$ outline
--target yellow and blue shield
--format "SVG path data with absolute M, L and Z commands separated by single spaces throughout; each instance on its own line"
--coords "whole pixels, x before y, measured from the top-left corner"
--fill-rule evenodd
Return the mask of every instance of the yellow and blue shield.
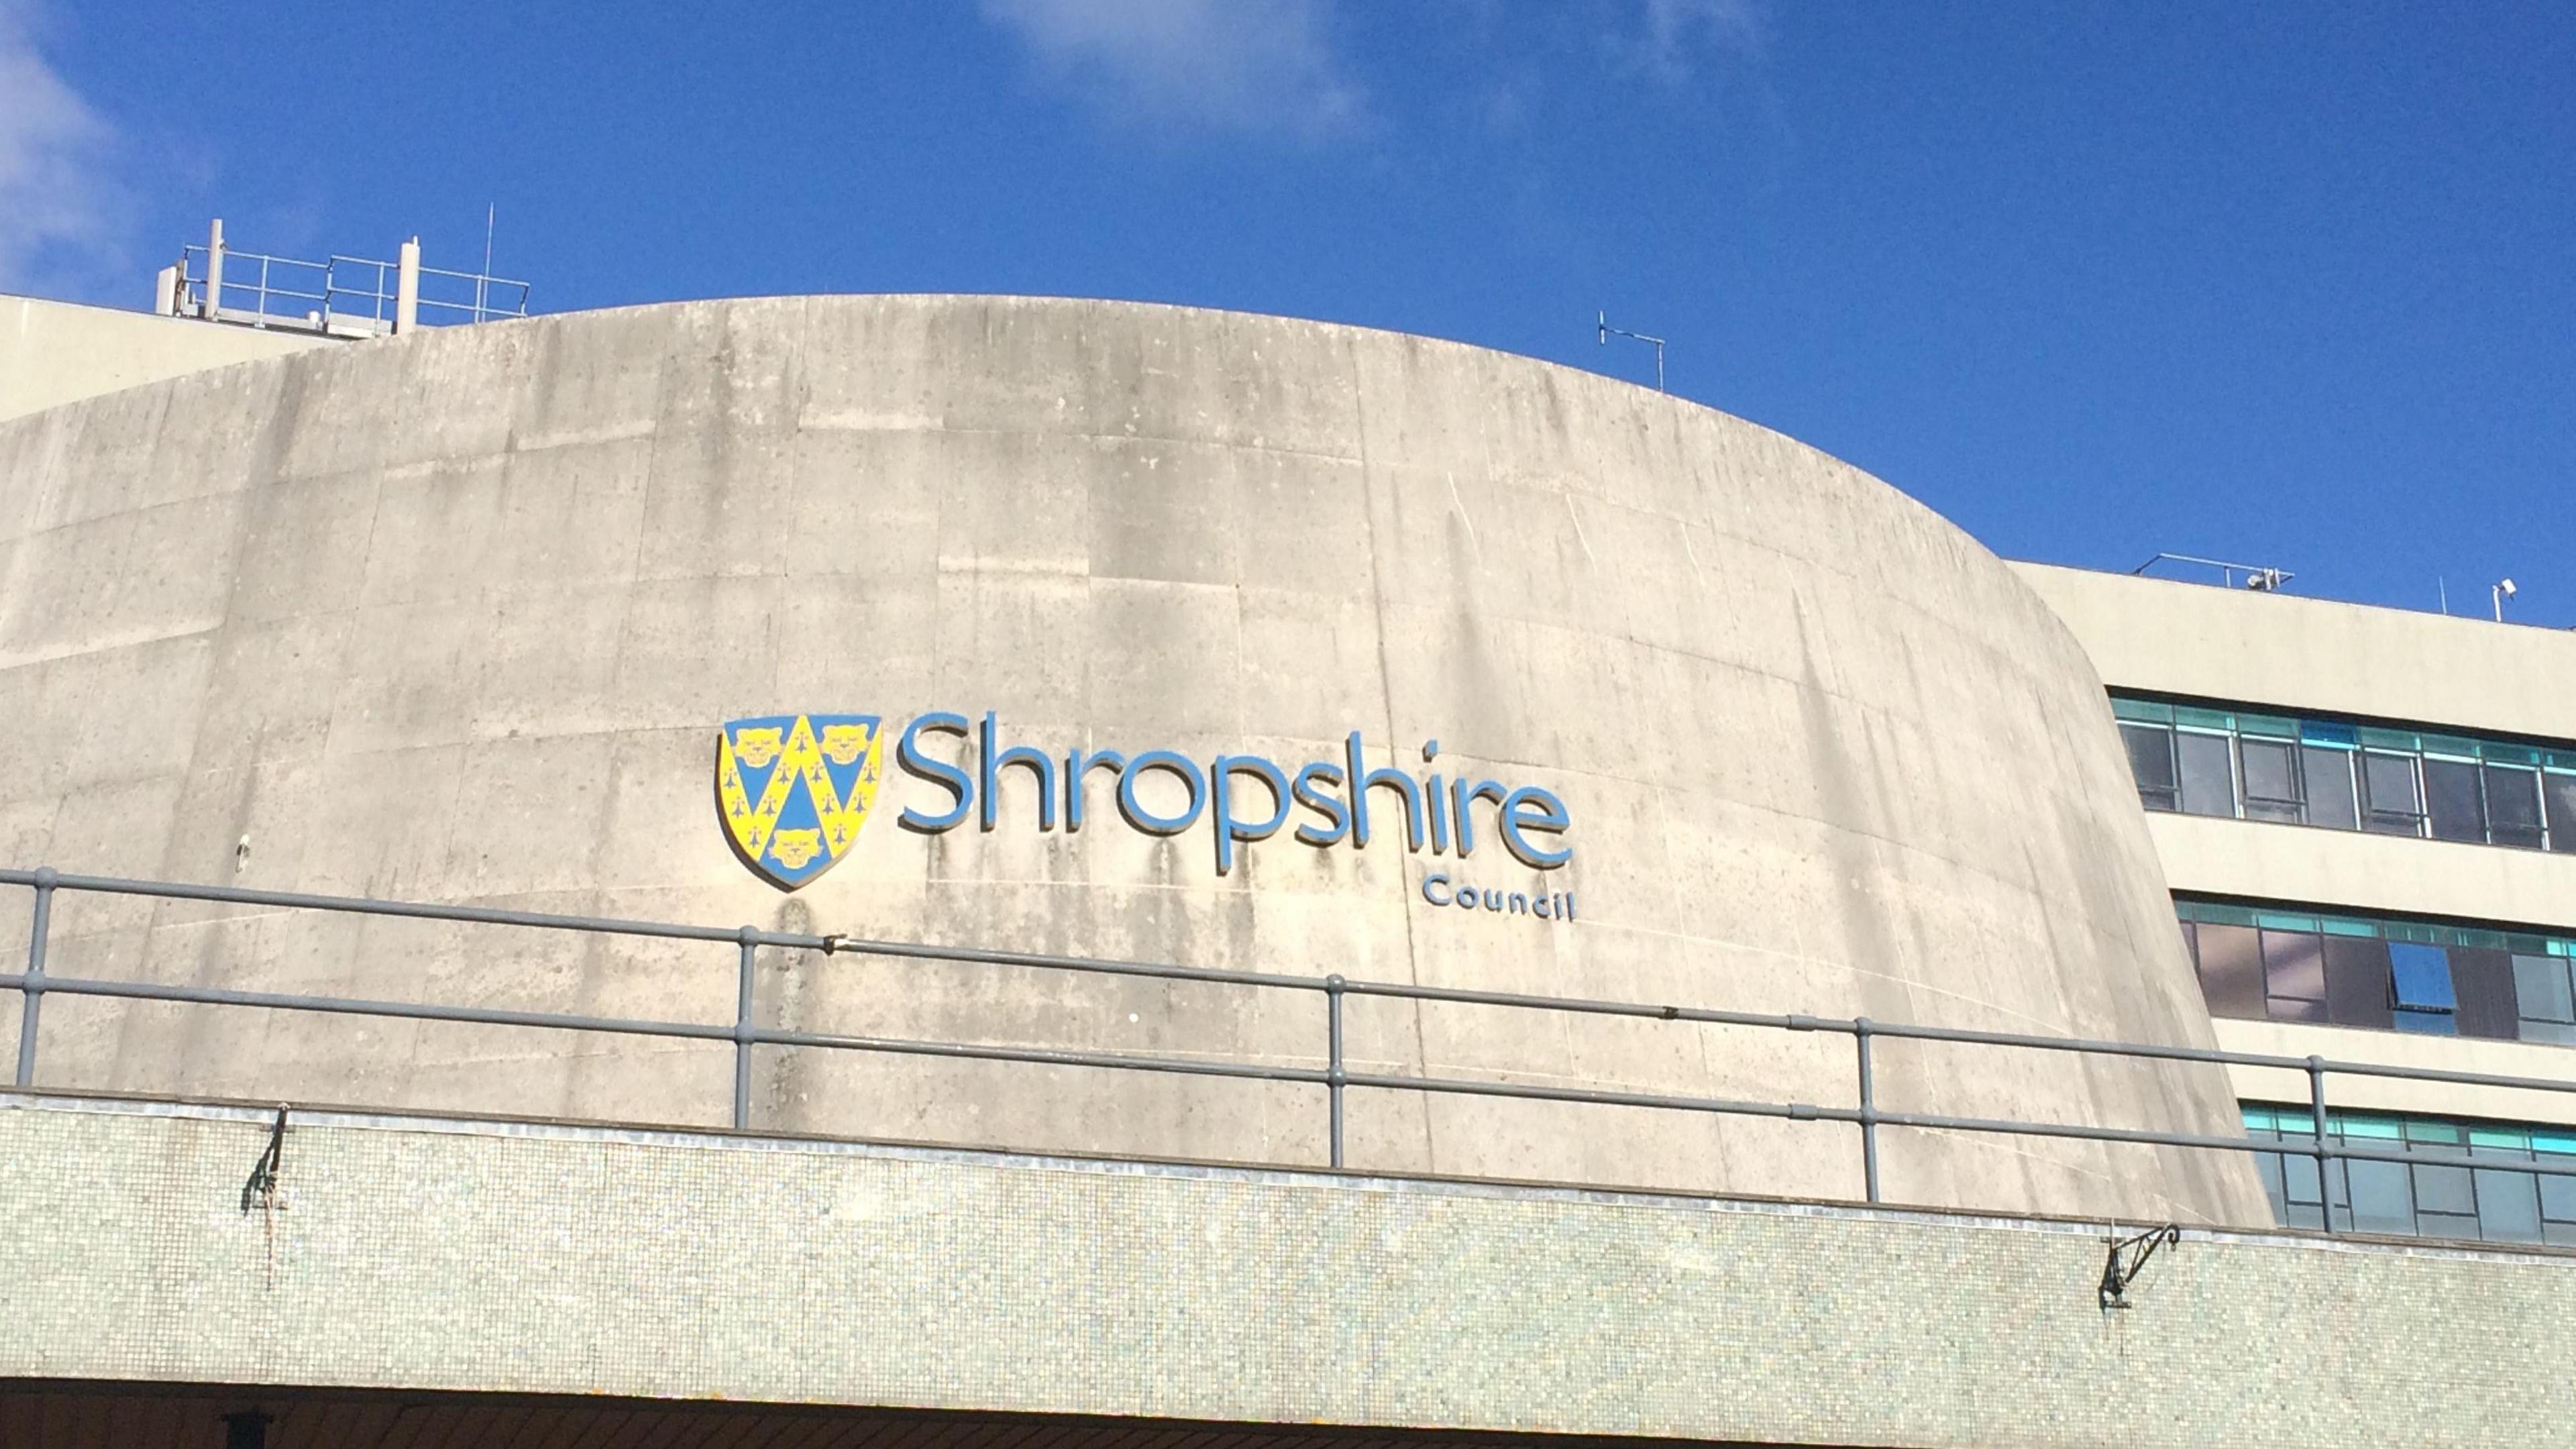
M 881 720 L 876 716 L 800 714 L 740 719 L 723 724 L 718 736 L 715 783 L 718 812 L 735 852 L 750 869 L 783 891 L 792 891 L 813 880 L 846 855 L 870 809 L 879 784 L 883 747 Z

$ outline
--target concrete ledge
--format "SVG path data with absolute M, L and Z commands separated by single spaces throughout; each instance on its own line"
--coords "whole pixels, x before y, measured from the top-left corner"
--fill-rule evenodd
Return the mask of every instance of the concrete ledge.
M 2557 931 L 2576 927 L 2576 855 L 2307 827 L 2146 811 L 2151 836 L 2174 891 L 2296 903 L 2325 909 L 2425 915 Z
M 2289 713 L 2314 710 L 2565 740 L 2576 713 L 2576 633 L 2415 611 L 2017 562 L 2012 569 L 2057 611 L 2081 641 L 2107 685 L 2222 700 Z M 2463 599 L 2463 608 L 2483 611 L 2487 599 Z
M 223 326 L 133 311 L 0 294 L 0 419 L 9 419 L 118 390 L 209 369 L 331 345 L 330 339 L 304 332 Z
M 2576 1356 L 2576 1258 L 2278 1235 L 2194 1233 L 2151 1263 L 2123 1314 L 2096 1309 L 2102 1229 L 2068 1222 L 505 1124 L 320 1115 L 294 1120 L 284 1140 L 281 1209 L 243 1211 L 243 1182 L 268 1142 L 257 1111 L 0 1095 L 0 1210 L 16 1229 L 0 1251 L 0 1377 L 553 1394 L 1886 1445 L 2527 1444 L 2554 1440 L 2576 1414 L 2576 1386 L 2552 1368 Z
M 2297 1057 L 2316 1055 L 2337 1061 L 2563 1081 L 2576 1080 L 2576 1048 L 2553 1044 L 2435 1036 L 2314 1024 L 2221 1018 L 2215 1023 L 2222 1048 L 2231 1051 Z M 2385 1111 L 2534 1123 L 2576 1124 L 2576 1094 L 2353 1075 L 2329 1077 L 2329 1106 L 2337 1110 Z M 2309 1090 L 2306 1073 L 2237 1065 L 2228 1069 L 2243 1101 L 2306 1106 Z

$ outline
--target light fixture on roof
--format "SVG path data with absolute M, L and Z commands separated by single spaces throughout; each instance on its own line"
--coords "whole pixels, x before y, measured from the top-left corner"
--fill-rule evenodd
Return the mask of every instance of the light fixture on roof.
M 2514 597 L 2518 591 L 2514 581 L 2508 577 L 2501 580 L 2491 588 L 2491 595 L 2495 621 L 2503 622 L 2502 608 L 2504 600 Z

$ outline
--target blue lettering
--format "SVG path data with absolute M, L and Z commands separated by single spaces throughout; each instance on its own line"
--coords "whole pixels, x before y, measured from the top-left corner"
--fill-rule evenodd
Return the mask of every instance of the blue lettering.
M 1354 730 L 1348 735 L 1346 748 L 1350 766 L 1351 794 L 1351 839 L 1355 847 L 1365 848 L 1370 838 L 1366 791 L 1371 787 L 1386 786 L 1397 789 L 1403 798 L 1408 849 L 1419 853 L 1423 845 L 1422 801 L 1417 783 L 1409 774 L 1391 767 L 1368 770 L 1365 765 L 1361 732 Z
M 1537 786 L 1522 786 L 1505 797 L 1498 812 L 1499 833 L 1507 850 L 1523 863 L 1537 869 L 1551 869 L 1565 864 L 1571 857 L 1570 848 L 1542 848 L 1529 842 L 1522 833 L 1529 830 L 1561 835 L 1569 826 L 1569 818 L 1563 804 L 1550 792 Z
M 1429 773 L 1418 778 L 1392 766 L 1369 768 L 1363 731 L 1348 732 L 1341 760 L 1311 760 L 1289 771 L 1262 755 L 1217 755 L 1205 767 L 1170 749 L 1135 754 L 1075 747 L 1059 760 L 1031 746 L 1004 744 L 994 710 L 973 721 L 957 712 L 933 711 L 916 716 L 900 736 L 896 760 L 901 769 L 950 795 L 942 809 L 903 808 L 898 823 L 921 833 L 942 833 L 974 817 L 983 831 L 997 830 L 1003 810 L 1003 777 L 1013 767 L 1026 770 L 1037 791 L 1036 823 L 1040 832 L 1055 830 L 1059 809 L 1068 834 L 1087 823 L 1089 776 L 1104 769 L 1114 776 L 1117 812 L 1137 830 L 1170 837 L 1206 819 L 1212 825 L 1218 874 L 1231 874 L 1246 845 L 1271 838 L 1297 820 L 1293 834 L 1298 842 L 1321 849 L 1346 842 L 1363 849 L 1372 838 L 1371 792 L 1392 789 L 1400 797 L 1406 850 L 1469 858 L 1478 844 L 1473 808 L 1478 800 L 1492 803 L 1494 831 L 1511 855 L 1528 867 L 1547 871 L 1570 863 L 1572 851 L 1558 840 L 1570 829 L 1570 816 L 1559 797 L 1537 785 L 1508 789 L 1497 780 Z M 1425 900 L 1562 920 L 1574 918 L 1572 897 L 1484 891 L 1442 875 L 1425 883 Z M 1158 770 L 1179 780 L 1187 795 L 1183 809 L 1160 815 L 1143 805 L 1138 776 Z M 955 735 L 977 754 L 975 761 L 952 764 L 932 754 L 927 739 Z M 1270 795 L 1267 812 L 1241 815 L 1241 780 L 1256 776 Z M 1421 746 L 1425 762 L 1438 758 L 1436 739 Z
M 1065 782 L 1065 820 L 1067 833 L 1078 832 L 1082 826 L 1086 801 L 1085 794 L 1088 773 L 1097 768 L 1106 767 L 1114 772 L 1123 772 L 1127 764 L 1126 757 L 1115 751 L 1087 752 L 1078 747 L 1067 754 Z
M 1422 881 L 1421 892 L 1424 899 L 1435 907 L 1451 905 L 1452 897 L 1447 894 L 1434 895 L 1434 886 L 1442 887 L 1445 892 L 1449 879 L 1444 873 L 1427 873 Z
M 1152 750 L 1135 755 L 1122 773 L 1116 795 L 1121 815 L 1134 829 L 1167 837 L 1183 832 L 1198 820 L 1205 802 L 1206 784 L 1195 762 L 1169 750 Z M 1181 779 L 1187 788 L 1188 806 L 1181 815 L 1167 817 L 1154 815 L 1144 809 L 1136 794 L 1136 784 L 1147 771 L 1160 769 Z
M 899 825 L 923 833 L 940 833 L 959 825 L 968 817 L 974 784 L 963 770 L 925 756 L 919 748 L 919 737 L 925 732 L 953 734 L 963 738 L 968 734 L 968 724 L 964 716 L 944 711 L 923 714 L 913 720 L 899 740 L 898 763 L 906 772 L 950 791 L 955 799 L 951 810 L 931 816 L 907 807 L 899 816 Z
M 1462 776 L 1454 784 L 1457 854 L 1462 858 L 1471 854 L 1474 848 L 1474 835 L 1469 806 L 1477 799 L 1488 799 L 1500 804 L 1507 796 L 1500 783 L 1490 780 L 1478 781 L 1472 784 Z
M 1031 747 L 1017 746 L 996 753 L 996 712 L 986 711 L 979 726 L 979 767 L 981 779 L 980 828 L 987 833 L 995 828 L 1000 804 L 1000 770 L 1014 764 L 1025 766 L 1035 775 L 1039 787 L 1038 827 L 1041 832 L 1053 830 L 1055 821 L 1055 777 L 1052 759 Z
M 1209 804 L 1215 833 L 1216 867 L 1220 876 L 1230 873 L 1236 843 L 1257 841 L 1275 834 L 1286 822 L 1292 803 L 1288 782 L 1278 766 L 1263 757 L 1220 755 L 1213 760 L 1208 778 Z M 1270 793 L 1273 809 L 1267 820 L 1253 823 L 1232 816 L 1232 776 L 1246 774 L 1260 778 Z
M 1341 799 L 1313 787 L 1319 781 L 1328 786 L 1340 784 L 1345 777 L 1339 767 L 1327 762 L 1315 761 L 1304 765 L 1296 775 L 1293 790 L 1297 803 L 1321 816 L 1328 824 L 1329 829 L 1319 829 L 1311 824 L 1299 824 L 1293 837 L 1302 843 L 1318 847 L 1328 847 L 1341 841 L 1349 833 L 1349 817 Z

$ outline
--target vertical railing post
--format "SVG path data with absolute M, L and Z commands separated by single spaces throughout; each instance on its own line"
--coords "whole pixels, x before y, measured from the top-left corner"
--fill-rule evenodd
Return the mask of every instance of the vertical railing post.
M 2312 1151 L 2319 1180 L 2321 1225 L 2324 1233 L 2334 1233 L 2332 1194 L 2329 1164 L 2332 1155 L 2328 1143 L 2328 1118 L 2325 1086 L 2326 1062 L 2320 1055 L 2309 1055 L 2306 1068 L 2309 1077 L 2313 1138 Z
M 1875 1100 L 1872 1052 L 1873 1022 L 1861 1016 L 1854 1021 L 1857 1063 L 1858 1107 L 1866 1201 L 1875 1204 L 1881 1201 L 1880 1174 L 1877 1133 L 1878 1117 Z
M 221 307 L 221 293 L 224 283 L 224 263 L 226 251 L 222 220 L 214 217 L 210 226 L 204 304 L 200 315 L 205 320 L 218 320 Z
M 736 1131 L 747 1131 L 749 1124 L 754 991 L 756 954 L 760 933 L 757 927 L 746 925 L 739 929 L 739 969 L 736 1022 L 734 1027 L 735 1057 L 731 1123 Z
M 417 236 L 402 244 L 398 254 L 394 324 L 396 335 L 407 334 L 416 329 L 419 294 L 420 244 Z M 382 277 L 380 268 L 377 284 L 377 292 L 382 293 Z
M 1337 973 L 1328 976 L 1325 983 L 1328 1005 L 1328 1057 L 1329 1137 L 1330 1167 L 1338 1169 L 1345 1167 L 1345 1127 L 1344 1100 L 1347 1075 L 1344 1060 L 1344 1012 L 1345 978 Z
M 22 988 L 22 1019 L 14 1082 L 21 1087 L 32 1085 L 38 1037 L 40 1008 L 43 997 L 51 902 L 56 886 L 57 872 L 49 866 L 35 871 L 30 944 Z

